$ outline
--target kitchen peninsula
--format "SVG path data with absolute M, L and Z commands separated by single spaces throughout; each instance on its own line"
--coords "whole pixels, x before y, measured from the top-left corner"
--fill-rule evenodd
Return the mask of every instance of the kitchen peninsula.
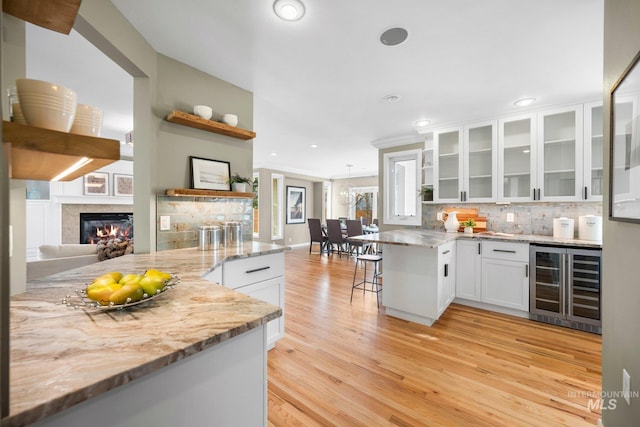
M 26 292 L 12 297 L 11 305 L 10 415 L 1 422 L 5 427 L 33 424 L 39 426 L 85 425 L 100 426 L 125 425 L 210 425 L 214 422 L 226 425 L 264 425 L 266 421 L 266 323 L 282 316 L 282 309 L 211 282 L 202 277 L 227 262 L 280 253 L 284 248 L 275 245 L 249 242 L 242 247 L 216 251 L 203 251 L 193 248 L 119 257 L 28 283 Z M 150 268 L 157 268 L 179 275 L 181 282 L 157 298 L 123 310 L 104 311 L 67 307 L 60 300 L 96 277 L 109 271 L 142 272 Z
M 454 299 L 462 303 L 522 317 L 529 317 L 529 243 L 597 249 L 601 248 L 601 242 L 573 239 L 558 239 L 550 236 L 528 235 L 513 235 L 502 233 L 478 233 L 472 234 L 439 232 L 422 229 L 402 229 L 354 237 L 349 240 L 384 245 L 383 258 L 383 278 L 382 301 L 388 315 L 429 326 L 435 322 Z M 481 246 L 503 258 L 506 269 L 494 268 L 499 262 L 494 262 L 495 256 L 487 254 L 491 260 L 481 274 L 479 264 L 481 260 Z M 472 258 L 460 259 L 457 255 L 459 243 L 472 242 Z M 491 283 L 491 287 L 480 288 L 482 275 L 488 275 L 485 281 Z M 463 294 L 464 287 L 475 288 L 472 298 Z M 467 279 L 476 283 L 466 283 Z

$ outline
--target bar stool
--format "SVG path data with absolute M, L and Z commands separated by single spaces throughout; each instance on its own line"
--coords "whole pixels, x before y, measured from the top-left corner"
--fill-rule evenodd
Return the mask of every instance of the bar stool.
M 383 274 L 379 272 L 378 264 L 382 261 L 382 256 L 376 255 L 363 254 L 357 256 L 355 266 L 353 283 L 351 293 L 350 303 L 352 302 L 354 289 L 363 289 L 363 295 L 365 291 L 370 292 L 376 292 L 377 306 L 379 309 L 379 293 L 382 289 L 379 283 L 378 279 Z M 363 280 L 357 283 L 356 280 L 358 265 L 361 261 L 364 265 L 364 273 Z M 371 281 L 367 280 L 367 263 L 371 261 L 374 265 L 373 276 Z M 371 283 L 371 289 L 366 288 L 367 283 Z

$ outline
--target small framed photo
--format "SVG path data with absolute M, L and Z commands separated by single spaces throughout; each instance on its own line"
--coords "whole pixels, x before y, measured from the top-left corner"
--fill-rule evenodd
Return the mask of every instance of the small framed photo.
M 287 197 L 286 202 L 287 216 L 286 220 L 287 224 L 303 224 L 306 220 L 306 214 L 305 210 L 306 204 L 306 187 L 287 186 Z
M 92 172 L 84 176 L 84 195 L 107 196 L 109 195 L 109 174 L 100 172 Z
M 113 196 L 133 196 L 133 175 L 125 174 L 121 174 L 113 173 Z
M 230 163 L 225 161 L 221 161 L 190 156 L 190 161 L 191 181 L 190 185 L 192 189 L 220 190 L 227 191 L 231 191 L 231 184 L 229 183 L 230 175 Z

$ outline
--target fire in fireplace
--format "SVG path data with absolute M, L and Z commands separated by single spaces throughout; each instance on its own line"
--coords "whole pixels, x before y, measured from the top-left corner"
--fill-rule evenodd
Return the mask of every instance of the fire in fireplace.
M 96 244 L 102 241 L 117 238 L 123 240 L 129 240 L 133 239 L 133 213 L 80 213 L 80 243 Z

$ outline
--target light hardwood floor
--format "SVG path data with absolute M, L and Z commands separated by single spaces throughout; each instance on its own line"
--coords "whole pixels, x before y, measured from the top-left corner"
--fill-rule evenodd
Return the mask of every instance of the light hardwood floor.
M 595 426 L 600 416 L 599 408 L 589 410 L 589 399 L 595 400 L 601 388 L 601 336 L 544 324 L 452 303 L 432 328 L 386 316 L 383 308 L 376 310 L 375 293 L 354 293 L 353 304 L 349 303 L 354 264 L 353 258 L 347 256 L 308 254 L 308 249 L 297 249 L 285 253 L 286 266 L 285 335 L 268 354 L 268 421 L 270 426 L 313 426 L 317 425 L 358 426 Z

